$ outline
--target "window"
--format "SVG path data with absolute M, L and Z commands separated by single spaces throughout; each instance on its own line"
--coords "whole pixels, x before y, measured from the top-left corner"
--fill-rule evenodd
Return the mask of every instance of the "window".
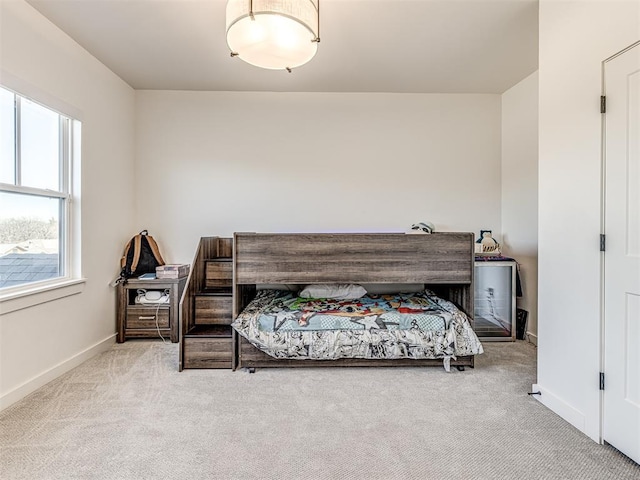
M 0 295 L 28 290 L 38 286 L 53 285 L 72 278 L 74 271 L 71 248 L 72 228 L 71 204 L 72 196 L 72 152 L 77 146 L 73 139 L 74 130 L 79 130 L 79 122 L 5 88 L 0 87 Z

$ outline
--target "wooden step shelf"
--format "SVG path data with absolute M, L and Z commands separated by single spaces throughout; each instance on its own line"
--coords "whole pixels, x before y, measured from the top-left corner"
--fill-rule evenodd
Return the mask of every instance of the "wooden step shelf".
M 200 293 L 195 296 L 195 312 L 194 325 L 230 325 L 232 321 L 232 297 L 231 292 L 227 293 Z
M 208 325 L 194 327 L 184 335 L 183 342 L 184 357 L 183 358 L 183 368 L 218 368 L 231 369 L 233 366 L 233 338 L 231 326 L 225 325 Z
M 214 289 L 227 288 L 231 291 L 233 278 L 232 271 L 232 258 L 218 258 L 214 259 L 205 260 L 205 282 L 204 289 Z
M 190 368 L 217 368 L 234 369 L 236 362 L 233 331 L 231 326 L 233 306 L 232 284 L 233 278 L 233 258 L 232 251 L 233 239 L 217 237 L 202 237 L 199 242 L 190 275 L 181 300 L 179 369 Z

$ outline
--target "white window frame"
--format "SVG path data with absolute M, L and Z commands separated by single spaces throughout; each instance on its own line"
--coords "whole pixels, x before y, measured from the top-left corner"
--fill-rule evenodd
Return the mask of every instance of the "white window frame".
M 15 184 L 0 183 L 0 192 L 15 193 L 42 198 L 57 198 L 63 200 L 59 213 L 59 266 L 61 274 L 54 278 L 0 289 L 0 315 L 78 293 L 83 290 L 85 281 L 80 275 L 79 210 L 75 204 L 79 194 L 79 173 L 81 125 L 80 121 L 44 103 L 26 96 L 7 86 L 1 84 L 0 87 L 14 94 L 15 108 L 14 124 L 15 128 Z M 20 119 L 21 111 L 21 103 L 24 99 L 35 103 L 59 115 L 60 129 L 60 141 L 59 164 L 61 180 L 58 191 L 21 185 Z

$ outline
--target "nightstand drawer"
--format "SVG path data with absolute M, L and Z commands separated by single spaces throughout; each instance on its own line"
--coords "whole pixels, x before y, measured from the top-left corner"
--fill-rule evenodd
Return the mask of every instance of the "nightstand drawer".
M 160 307 L 159 309 L 156 307 L 128 307 L 126 315 L 126 329 L 148 329 L 157 327 L 163 329 L 169 328 L 170 324 L 169 319 L 169 311 L 168 307 Z
M 204 337 L 200 338 L 183 338 L 184 354 L 184 368 L 232 368 L 232 338 L 217 338 Z
M 195 300 L 195 324 L 199 325 L 206 324 L 231 325 L 232 320 L 232 297 L 229 295 L 205 295 L 201 296 L 197 296 Z

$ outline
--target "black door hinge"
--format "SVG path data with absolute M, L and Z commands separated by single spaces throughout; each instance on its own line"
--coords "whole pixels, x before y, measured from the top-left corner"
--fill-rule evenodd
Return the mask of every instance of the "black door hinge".
M 605 388 L 605 376 L 604 372 L 600 372 L 600 380 L 599 389 L 603 391 Z
M 603 252 L 605 251 L 606 247 L 606 238 L 605 234 L 601 234 L 600 237 L 600 251 Z
M 606 96 L 601 96 L 600 99 L 600 113 L 606 113 Z

